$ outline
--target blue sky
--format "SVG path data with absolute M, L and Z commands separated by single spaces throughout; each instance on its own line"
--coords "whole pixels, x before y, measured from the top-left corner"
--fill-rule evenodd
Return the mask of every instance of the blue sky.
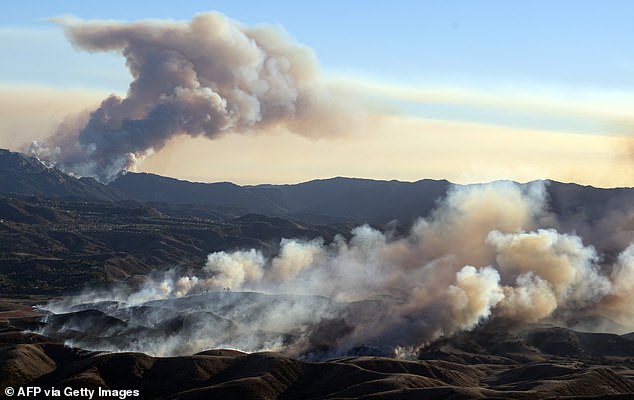
M 110 19 L 130 21 L 149 18 L 186 20 L 196 13 L 208 10 L 217 10 L 246 24 L 277 24 L 283 26 L 296 40 L 313 48 L 326 71 L 359 75 L 406 84 L 425 84 L 434 83 L 479 86 L 521 81 L 527 84 L 575 86 L 598 88 L 630 89 L 634 87 L 634 52 L 630 51 L 634 38 L 634 3 L 627 1 L 547 1 L 525 2 L 493 1 L 397 1 L 388 5 L 383 2 L 331 1 L 309 2 L 270 1 L 264 2 L 242 1 L 205 1 L 149 2 L 111 1 L 102 3 L 67 1 L 23 1 L 5 3 L 0 20 L 0 27 L 54 31 L 44 41 L 54 46 L 62 46 L 59 29 L 45 19 L 61 15 L 72 15 L 85 19 Z M 41 79 L 39 74 L 27 65 L 36 55 L 29 53 L 37 45 L 35 37 L 25 43 L 22 52 L 16 49 L 18 43 L 2 43 L 3 48 L 16 56 L 16 63 L 4 63 L 0 71 L 4 80 L 20 81 Z M 86 54 L 76 54 L 77 62 L 91 63 Z M 70 72 L 67 80 L 76 82 L 84 77 Z M 57 60 L 51 58 L 51 68 L 60 68 Z M 86 79 L 92 81 L 93 77 L 88 73 Z
M 336 1 L 302 2 L 274 1 L 163 1 L 145 2 L 129 1 L 85 2 L 63 1 L 5 1 L 0 19 L 0 48 L 6 61 L 0 64 L 0 86 L 42 86 L 63 90 L 87 90 L 124 94 L 130 79 L 122 57 L 116 54 L 91 54 L 73 49 L 64 37 L 61 28 L 48 21 L 51 17 L 70 15 L 86 20 L 105 19 L 132 21 L 143 19 L 164 19 L 187 20 L 199 12 L 215 10 L 247 25 L 264 24 L 281 26 L 297 41 L 313 49 L 325 74 L 332 79 L 346 81 L 369 98 L 379 97 L 399 111 L 399 115 L 409 118 L 477 124 L 476 131 L 486 125 L 497 127 L 612 138 L 626 136 L 634 130 L 634 22 L 634 2 L 626 1 L 406 1 L 384 2 Z M 558 176 L 554 167 L 542 171 L 540 163 L 519 157 L 520 166 L 528 174 L 490 173 L 491 177 L 536 178 Z M 412 179 L 436 174 L 443 177 L 453 174 L 414 168 L 409 174 L 390 176 L 367 172 L 368 177 Z M 606 177 L 585 178 L 570 171 L 561 178 L 595 183 Z M 332 173 L 347 175 L 343 166 L 341 172 L 307 172 L 305 177 L 320 177 Z M 604 170 L 622 155 L 605 155 Z M 212 179 L 216 178 L 180 171 L 191 179 Z M 628 176 L 604 185 L 634 183 Z M 253 183 L 260 178 L 235 177 L 236 181 Z M 489 178 L 472 172 L 476 167 L 467 167 L 475 180 Z M 570 137 L 572 149 L 580 142 L 575 135 Z M 457 179 L 468 180 L 461 171 Z M 585 143 L 588 148 L 597 148 L 596 144 Z M 17 142 L 4 140 L 0 145 Z M 17 121 L 12 126 L 25 126 Z M 610 147 L 620 146 L 616 140 Z

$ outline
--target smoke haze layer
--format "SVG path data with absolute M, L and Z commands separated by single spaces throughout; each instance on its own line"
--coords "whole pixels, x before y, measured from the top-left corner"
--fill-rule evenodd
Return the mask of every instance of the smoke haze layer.
M 308 358 L 339 355 L 371 348 L 373 353 L 392 355 L 413 351 L 440 337 L 471 329 L 486 319 L 501 317 L 534 322 L 547 319 L 551 321 L 590 316 L 601 316 L 613 319 L 629 330 L 633 325 L 634 245 L 621 248 L 615 262 L 606 263 L 603 256 L 595 247 L 573 232 L 559 232 L 557 218 L 549 212 L 544 184 L 539 182 L 527 185 L 499 182 L 491 184 L 454 187 L 428 218 L 420 218 L 405 236 L 397 237 L 365 225 L 355 228 L 349 241 L 339 236 L 329 243 L 320 240 L 282 239 L 277 256 L 267 258 L 257 248 L 210 253 L 206 264 L 197 275 L 183 275 L 175 271 L 148 279 L 139 290 L 132 292 L 114 289 L 106 293 L 90 293 L 45 307 L 55 313 L 44 333 L 63 336 L 78 346 L 106 350 L 134 350 L 163 355 L 183 354 L 220 346 L 238 348 L 246 351 L 277 350 Z M 81 310 L 96 310 L 120 321 L 123 327 L 111 338 L 98 339 L 81 333 L 91 324 L 81 319 L 68 326 L 68 318 L 58 315 Z M 120 338 L 137 338 L 141 331 L 149 339 L 144 341 Z M 70 338 L 62 332 L 74 332 Z
M 86 22 L 66 19 L 58 20 L 74 47 L 91 52 L 117 52 L 124 56 L 133 79 L 124 98 L 112 95 L 102 101 L 98 109 L 76 117 L 61 126 L 53 137 L 43 143 L 33 142 L 31 152 L 68 172 L 82 176 L 92 176 L 104 182 L 110 181 L 123 170 L 133 167 L 137 160 L 162 149 L 171 138 L 181 134 L 214 138 L 228 132 L 247 132 L 279 124 L 296 133 L 314 137 L 340 133 L 355 113 L 336 98 L 321 79 L 317 61 L 311 50 L 293 41 L 281 28 L 265 27 L 247 27 L 218 13 L 199 14 L 188 22 L 147 21 L 132 23 L 106 22 Z

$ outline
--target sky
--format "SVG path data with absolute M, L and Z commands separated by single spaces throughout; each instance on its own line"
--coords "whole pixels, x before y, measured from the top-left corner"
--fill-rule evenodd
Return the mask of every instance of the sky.
M 298 135 L 279 125 L 211 138 L 176 135 L 164 147 L 136 163 L 135 169 L 196 181 L 232 181 L 240 184 L 289 183 L 340 176 L 413 181 L 426 178 L 443 179 L 461 183 L 508 179 L 518 180 L 553 179 L 605 187 L 634 185 L 631 137 L 634 132 L 634 23 L 634 3 L 627 1 L 536 1 L 532 2 L 478 1 L 315 2 L 185 1 L 122 2 L 26 1 L 5 3 L 0 18 L 0 51 L 5 55 L 0 66 L 0 146 L 22 151 L 34 140 L 47 140 L 70 115 L 96 108 L 110 93 L 125 96 L 132 78 L 120 53 L 89 52 L 71 44 L 56 18 L 123 21 L 154 20 L 188 21 L 200 12 L 216 11 L 247 26 L 270 26 L 286 31 L 292 40 L 312 50 L 323 80 L 347 102 L 363 109 L 363 121 L 345 126 L 344 131 L 322 137 Z

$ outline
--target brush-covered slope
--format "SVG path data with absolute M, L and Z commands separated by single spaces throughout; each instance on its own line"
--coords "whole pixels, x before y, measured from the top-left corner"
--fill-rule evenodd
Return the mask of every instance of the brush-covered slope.
M 51 198 L 67 198 L 88 200 L 113 201 L 122 200 L 129 197 L 112 188 L 102 184 L 91 178 L 74 178 L 54 168 L 49 168 L 35 158 L 16 152 L 0 149 L 0 193 L 26 195 L 33 195 Z

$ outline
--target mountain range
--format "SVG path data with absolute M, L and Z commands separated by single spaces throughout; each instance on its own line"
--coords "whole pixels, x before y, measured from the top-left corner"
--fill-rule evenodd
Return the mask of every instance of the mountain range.
M 415 182 L 390 181 L 339 177 L 315 180 L 297 184 L 274 185 L 268 184 L 242 186 L 227 182 L 211 183 L 191 182 L 153 174 L 128 172 L 106 185 L 91 178 L 76 178 L 45 165 L 37 159 L 23 154 L 0 149 L 0 193 L 7 195 L 27 195 L 69 200 L 116 202 L 128 200 L 140 202 L 164 212 L 181 216 L 195 216 L 213 219 L 229 219 L 252 213 L 322 224 L 349 222 L 383 224 L 396 219 L 407 226 L 418 217 L 426 217 L 452 186 L 460 186 L 444 180 L 423 179 Z M 592 220 L 600 217 L 605 208 L 621 208 L 634 202 L 634 188 L 618 188 L 606 189 L 547 180 L 545 182 L 551 210 L 559 216 L 573 215 Z
M 362 343 L 338 358 L 326 359 L 335 337 L 349 331 L 354 320 L 388 308 L 376 305 L 402 301 L 398 295 L 340 304 L 327 297 L 223 291 L 205 291 L 179 298 L 151 301 L 129 307 L 98 297 L 55 313 L 40 305 L 62 303 L 89 286 L 96 294 L 142 287 L 149 277 L 164 277 L 175 271 L 195 275 L 203 269 L 209 253 L 242 249 L 258 249 L 266 257 L 279 253 L 281 238 L 320 239 L 329 244 L 338 235 L 349 238 L 354 227 L 366 223 L 397 236 L 406 234 L 418 217 L 429 217 L 451 191 L 463 187 L 444 180 L 390 181 L 338 177 L 289 185 L 238 185 L 231 183 L 195 183 L 152 174 L 127 172 L 106 185 L 93 179 L 72 177 L 27 155 L 0 149 L 0 377 L 0 387 L 100 387 L 128 397 L 126 390 L 137 390 L 140 398 L 351 399 L 452 398 L 544 399 L 559 398 L 627 399 L 634 395 L 632 334 L 599 333 L 601 327 L 611 326 L 611 331 L 622 331 L 626 328 L 604 317 L 584 314 L 577 318 L 529 323 L 496 317 L 482 321 L 474 329 L 442 337 L 402 358 L 390 358 L 381 348 Z M 546 207 L 561 232 L 576 232 L 596 248 L 606 266 L 612 262 L 618 251 L 634 237 L 634 188 L 605 189 L 544 180 Z M 263 352 L 250 354 L 221 348 L 192 352 L 186 351 L 201 324 L 208 329 L 202 338 L 234 341 L 254 317 L 268 310 L 290 310 L 310 300 L 312 305 L 323 305 L 331 317 L 290 332 L 277 332 L 278 326 L 245 331 L 264 342 L 281 336 L 284 342 L 306 345 L 296 358 L 286 353 Z M 181 350 L 168 357 L 153 356 L 165 342 Z M 137 352 L 103 352 L 112 348 L 122 348 Z
M 380 230 L 391 230 L 395 235 L 405 234 L 417 218 L 429 216 L 451 189 L 463 187 L 444 180 L 424 180 L 408 182 L 361 179 L 339 177 L 296 184 L 242 186 L 231 183 L 197 183 L 145 173 L 126 173 L 107 185 L 90 178 L 77 178 L 45 165 L 35 157 L 0 149 L 0 291 L 7 293 L 54 293 L 80 290 L 85 285 L 97 285 L 115 281 L 141 281 L 149 272 L 172 267 L 201 269 L 209 253 L 256 247 L 266 256 L 275 255 L 283 238 L 313 239 L 320 237 L 329 243 L 337 234 L 349 239 L 353 227 L 368 223 Z M 604 255 L 606 263 L 617 256 L 620 244 L 634 233 L 634 214 L 629 211 L 634 203 L 634 188 L 605 189 L 544 180 L 549 211 L 555 215 L 562 231 L 580 233 Z

